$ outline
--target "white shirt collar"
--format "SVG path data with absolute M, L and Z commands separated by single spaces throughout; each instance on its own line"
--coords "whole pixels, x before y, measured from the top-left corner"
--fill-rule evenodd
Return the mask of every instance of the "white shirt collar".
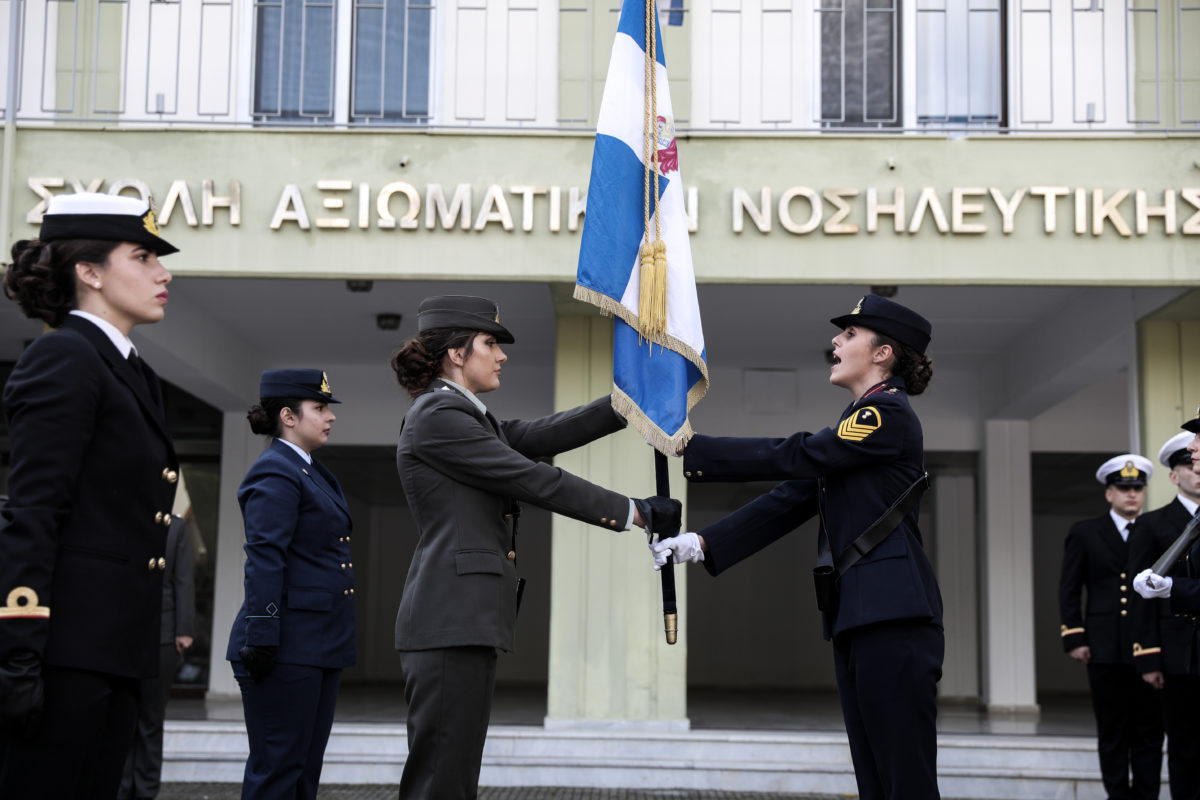
M 312 463 L 312 458 L 310 454 L 297 445 L 281 437 L 277 437 L 278 441 L 294 450 L 305 462 L 311 465 Z
M 136 348 L 130 339 L 109 322 L 91 313 L 73 308 L 69 313 L 90 321 L 104 332 L 120 352 L 123 358 L 128 358 L 131 351 L 136 354 Z
M 487 413 L 487 408 L 478 398 L 474 393 L 462 386 L 444 377 L 439 379 L 463 393 L 479 410 L 485 414 Z
M 1118 514 L 1110 508 L 1109 514 L 1122 538 L 1122 539 L 1127 541 L 1128 537 L 1128 532 L 1125 527 L 1131 524 L 1136 520 L 1128 520 Z
M 1180 493 L 1176 496 L 1179 501 L 1189 513 L 1194 516 L 1200 506 L 1197 502 L 1192 500 Z

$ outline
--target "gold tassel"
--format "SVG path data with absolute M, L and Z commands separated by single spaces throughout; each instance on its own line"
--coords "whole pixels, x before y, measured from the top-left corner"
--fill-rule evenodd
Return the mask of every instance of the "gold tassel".
M 639 331 L 643 338 L 660 340 L 667 330 L 667 270 L 666 247 L 664 240 L 658 239 L 651 243 L 645 241 L 640 247 Z

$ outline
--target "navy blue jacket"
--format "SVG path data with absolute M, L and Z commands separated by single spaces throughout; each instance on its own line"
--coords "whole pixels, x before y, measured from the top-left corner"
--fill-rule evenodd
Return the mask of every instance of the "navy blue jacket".
M 1060 630 L 1064 653 L 1086 645 L 1091 649 L 1091 662 L 1103 664 L 1133 664 L 1134 627 L 1129 615 L 1134 571 L 1130 558 L 1130 544 L 1124 540 L 1108 512 L 1099 517 L 1072 524 L 1065 542 L 1059 589 L 1061 623 Z M 1131 540 L 1144 535 L 1140 519 L 1130 534 Z M 1081 592 L 1086 588 L 1086 609 L 1081 603 Z
M 11 462 L 8 480 L 9 497 L 0 527 L 0 607 L 0 641 L 0 661 L 21 649 L 36 653 L 45 664 L 133 678 L 152 677 L 158 673 L 160 610 L 167 530 L 178 477 L 178 464 L 165 423 L 155 375 L 141 376 L 100 328 L 80 316 L 67 316 L 60 329 L 37 338 L 22 354 L 3 392 L 11 439 Z
M 1130 583 L 1130 616 L 1133 626 L 1133 660 L 1140 673 L 1159 671 L 1179 675 L 1200 675 L 1200 666 L 1193 651 L 1192 643 L 1196 637 L 1198 624 L 1196 618 L 1178 612 L 1175 608 L 1175 586 L 1182 586 L 1181 581 L 1173 586 L 1173 598 L 1146 600 L 1133 591 Z M 1136 534 L 1130 541 L 1129 576 L 1134 575 L 1153 564 L 1183 531 L 1192 517 L 1176 497 L 1169 504 L 1140 516 L 1135 527 Z M 1186 555 L 1167 573 L 1176 581 L 1197 575 L 1195 559 Z
M 701 531 L 707 545 L 704 566 L 714 576 L 782 537 L 818 513 L 821 503 L 831 548 L 835 559 L 903 494 L 923 472 L 923 437 L 920 423 L 910 406 L 902 377 L 893 377 L 875 387 L 844 411 L 837 426 L 813 433 L 801 432 L 786 438 L 721 438 L 696 436 L 688 443 L 684 463 L 685 478 L 693 482 L 785 480 L 778 487 Z M 869 624 L 896 619 L 921 619 L 942 626 L 942 599 L 931 564 L 924 552 L 915 505 L 888 537 L 841 576 L 839 600 L 834 616 L 825 618 L 826 638 Z
M 245 600 L 233 624 L 226 658 L 238 662 L 238 651 L 245 645 L 278 647 L 276 662 L 327 668 L 340 668 L 355 664 L 354 580 L 350 546 L 352 519 L 342 491 L 334 476 L 318 463 L 308 464 L 286 444 L 274 439 L 248 472 L 238 491 L 246 532 Z

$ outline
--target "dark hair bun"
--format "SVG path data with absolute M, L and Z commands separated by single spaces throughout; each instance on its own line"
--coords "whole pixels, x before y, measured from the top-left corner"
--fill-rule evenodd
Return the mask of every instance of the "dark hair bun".
M 273 418 L 263 406 L 259 404 L 255 404 L 248 410 L 247 417 L 252 432 L 256 434 L 273 436 L 276 435 L 278 424 L 277 419 Z

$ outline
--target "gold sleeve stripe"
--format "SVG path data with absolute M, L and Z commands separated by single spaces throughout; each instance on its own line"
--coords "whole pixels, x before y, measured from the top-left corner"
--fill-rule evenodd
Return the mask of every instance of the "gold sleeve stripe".
M 881 427 L 881 417 L 877 409 L 871 405 L 857 410 L 854 414 L 842 421 L 839 425 L 837 431 L 838 437 L 845 440 L 859 442 Z
M 1081 627 L 1075 628 L 1067 628 L 1064 626 L 1060 635 L 1064 638 L 1068 636 L 1077 634 L 1081 634 L 1085 632 L 1085 628 Z
M 13 589 L 8 594 L 5 606 L 0 608 L 0 619 L 37 618 L 50 618 L 50 612 L 49 607 L 39 605 L 37 592 L 28 586 L 21 586 Z
M 1139 648 L 1134 649 L 1134 656 L 1156 655 L 1161 653 L 1161 647 L 1145 648 Z

